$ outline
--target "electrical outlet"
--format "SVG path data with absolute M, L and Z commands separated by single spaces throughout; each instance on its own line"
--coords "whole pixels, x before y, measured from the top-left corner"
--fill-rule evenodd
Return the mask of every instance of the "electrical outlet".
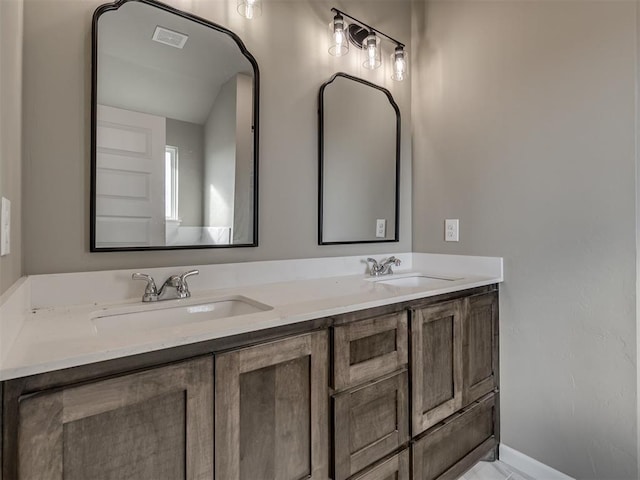
M 4 256 L 10 254 L 10 234 L 11 216 L 11 212 L 10 201 L 2 196 L 1 203 L 0 226 L 0 256 Z
M 376 237 L 379 238 L 385 238 L 386 234 L 386 219 L 377 219 L 376 224 Z
M 450 242 L 459 242 L 459 219 L 445 219 L 445 241 Z

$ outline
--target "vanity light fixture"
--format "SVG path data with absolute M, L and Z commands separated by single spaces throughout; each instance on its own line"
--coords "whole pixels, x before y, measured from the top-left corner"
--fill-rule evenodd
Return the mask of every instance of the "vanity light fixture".
M 408 57 L 404 44 L 369 25 L 333 7 L 331 11 L 335 13 L 334 19 L 329 25 L 329 53 L 334 56 L 342 56 L 347 54 L 349 50 L 349 42 L 362 51 L 363 59 L 363 67 L 369 69 L 375 69 L 380 67 L 382 63 L 381 56 L 381 36 L 396 44 L 394 52 L 391 57 L 393 67 L 392 80 L 403 81 L 408 75 Z M 345 16 L 352 21 L 349 25 L 344 21 Z
M 262 0 L 238 0 L 237 5 L 237 9 L 239 14 L 244 17 L 248 19 L 252 19 L 261 16 L 262 10 Z
M 330 40 L 329 53 L 334 56 L 342 56 L 347 54 L 349 50 L 349 42 L 347 37 L 348 35 L 347 30 L 348 26 L 344 20 L 344 18 L 340 13 L 336 13 L 333 20 L 329 25 L 329 32 Z

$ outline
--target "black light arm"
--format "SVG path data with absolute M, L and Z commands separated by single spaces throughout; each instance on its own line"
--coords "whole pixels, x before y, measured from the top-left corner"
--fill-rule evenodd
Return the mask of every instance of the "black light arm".
M 343 16 L 348 18 L 366 28 L 377 33 L 378 34 L 388 39 L 394 43 L 398 46 L 404 48 L 405 46 L 404 44 L 386 34 L 363 22 L 356 18 L 351 16 L 340 10 L 336 8 L 331 8 L 331 11 L 335 12 Z

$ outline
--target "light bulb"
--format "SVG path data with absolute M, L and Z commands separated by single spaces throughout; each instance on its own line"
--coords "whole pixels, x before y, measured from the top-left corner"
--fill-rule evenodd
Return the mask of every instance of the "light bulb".
M 374 68 L 375 66 L 376 49 L 375 46 L 368 46 L 367 50 L 368 52 L 368 64 L 370 68 Z

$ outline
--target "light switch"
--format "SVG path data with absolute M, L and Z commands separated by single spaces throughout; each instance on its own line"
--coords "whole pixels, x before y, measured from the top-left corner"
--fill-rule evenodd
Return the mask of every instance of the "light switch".
M 0 223 L 0 256 L 4 256 L 10 254 L 10 237 L 11 215 L 11 210 L 10 201 L 2 196 L 1 202 Z
M 379 238 L 385 238 L 386 234 L 386 219 L 377 219 L 376 224 L 376 237 Z

